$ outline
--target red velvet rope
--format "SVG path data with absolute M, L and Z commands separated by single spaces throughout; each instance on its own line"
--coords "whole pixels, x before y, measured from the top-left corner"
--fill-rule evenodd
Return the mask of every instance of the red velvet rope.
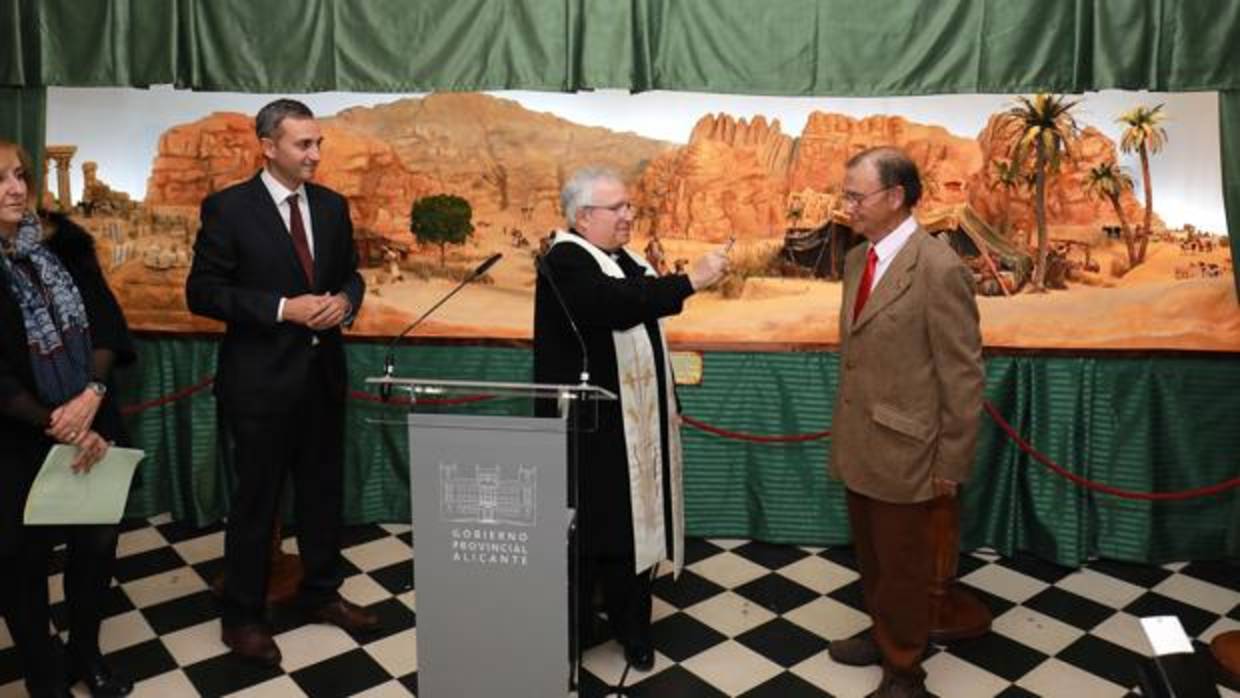
M 1173 492 L 1161 492 L 1149 493 L 1127 490 L 1095 482 L 1072 473 L 1055 463 L 1023 439 L 1009 423 L 1005 420 L 992 403 L 985 401 L 984 408 L 996 423 L 1018 446 L 1025 453 L 1057 474 L 1082 487 L 1122 498 L 1149 501 L 1170 501 L 1204 497 L 1224 492 L 1240 485 L 1240 476 L 1214 485 Z
M 197 383 L 164 396 L 147 401 L 121 407 L 122 415 L 127 416 L 172 403 L 191 396 L 211 386 L 214 380 L 214 376 L 208 376 Z
M 1210 496 L 1240 487 L 1240 476 L 1212 485 L 1172 492 L 1137 492 L 1095 482 L 1070 472 L 1033 447 L 1003 417 L 992 403 L 985 401 L 984 408 L 1000 429 L 1026 454 L 1058 475 L 1081 487 L 1126 499 L 1150 501 L 1175 501 Z M 685 424 L 704 432 L 724 438 L 755 443 L 797 443 L 830 438 L 830 430 L 796 435 L 762 435 L 726 430 L 682 414 L 681 418 Z M 128 416 L 187 398 L 209 387 L 214 382 L 214 376 L 209 376 L 195 384 L 156 399 L 121 407 L 122 414 Z M 479 394 L 452 398 L 419 398 L 418 404 L 449 405 L 469 404 L 492 399 L 493 395 Z M 351 390 L 348 395 L 355 400 L 380 404 L 409 405 L 409 397 L 397 396 L 385 401 L 379 396 L 362 390 Z
M 830 430 L 805 434 L 787 435 L 759 435 L 725 430 L 706 423 L 687 415 L 682 414 L 681 418 L 684 423 L 697 429 L 720 437 L 757 443 L 797 443 L 829 438 Z

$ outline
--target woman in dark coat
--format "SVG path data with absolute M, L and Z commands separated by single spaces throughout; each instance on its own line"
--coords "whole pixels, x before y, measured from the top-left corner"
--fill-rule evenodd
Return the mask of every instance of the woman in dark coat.
M 98 643 L 103 601 L 112 577 L 118 533 L 116 525 L 23 526 L 22 517 L 29 488 L 50 447 L 59 442 L 78 447 L 74 470 L 89 470 L 123 434 L 121 415 L 108 389 L 112 366 L 132 361 L 135 355 L 125 319 L 98 266 L 92 236 L 63 216 L 36 217 L 29 208 L 35 190 L 28 156 L 18 145 L 0 139 L 0 445 L 0 585 L 0 606 L 20 657 L 31 696 L 70 696 L 69 685 L 82 679 L 93 696 L 126 696 L 133 684 L 116 676 L 103 661 Z M 48 567 L 53 546 L 61 540 L 68 544 L 64 581 L 70 632 L 67 648 L 49 631 Z

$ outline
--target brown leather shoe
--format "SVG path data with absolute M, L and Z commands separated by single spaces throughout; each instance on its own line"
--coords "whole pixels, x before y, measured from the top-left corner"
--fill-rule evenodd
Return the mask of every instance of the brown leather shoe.
M 831 641 L 828 647 L 828 654 L 835 662 L 851 666 L 867 666 L 880 664 L 882 659 L 880 651 L 869 630 L 859 635 L 848 639 Z
M 230 627 L 223 627 L 221 635 L 221 640 L 232 652 L 242 658 L 253 662 L 265 667 L 273 668 L 279 666 L 282 657 L 279 649 L 273 640 L 270 631 L 263 625 L 255 623 Z
M 338 598 L 310 612 L 309 616 L 313 621 L 335 625 L 350 633 L 367 633 L 377 631 L 380 626 L 379 620 L 376 614 L 341 598 Z

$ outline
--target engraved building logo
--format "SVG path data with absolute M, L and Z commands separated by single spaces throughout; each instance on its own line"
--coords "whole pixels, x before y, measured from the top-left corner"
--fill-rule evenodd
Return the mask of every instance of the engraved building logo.
M 441 516 L 444 521 L 459 523 L 503 524 L 531 527 L 536 524 L 537 516 L 536 497 L 537 467 L 529 466 L 474 465 L 472 474 L 463 474 L 459 465 L 441 463 Z

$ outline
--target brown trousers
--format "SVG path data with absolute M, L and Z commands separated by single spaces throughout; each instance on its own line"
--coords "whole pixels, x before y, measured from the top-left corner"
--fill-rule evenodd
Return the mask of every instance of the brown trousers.
M 933 550 L 930 523 L 931 502 L 893 503 L 873 499 L 848 490 L 846 502 L 860 573 L 866 607 L 873 621 L 873 636 L 882 654 L 884 674 L 903 681 L 921 683 L 926 675 L 920 664 L 927 648 L 930 625 L 929 593 L 933 570 Z

